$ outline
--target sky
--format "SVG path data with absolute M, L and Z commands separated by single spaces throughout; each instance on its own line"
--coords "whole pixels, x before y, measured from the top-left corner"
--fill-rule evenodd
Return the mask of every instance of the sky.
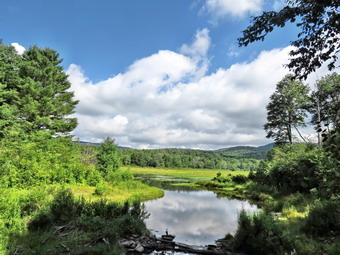
M 135 148 L 155 148 L 174 147 L 181 148 L 214 149 L 240 145 L 260 146 L 273 141 L 265 138 L 263 126 L 266 122 L 266 107 L 277 83 L 289 72 L 284 66 L 289 61 L 290 42 L 296 38 L 298 31 L 294 25 L 289 25 L 270 34 L 265 41 L 255 43 L 246 47 L 238 48 L 237 39 L 250 23 L 251 17 L 270 10 L 278 10 L 284 6 L 283 0 L 105 0 L 0 0 L 0 37 L 6 45 L 13 44 L 19 53 L 32 46 L 47 47 L 55 49 L 63 60 L 62 65 L 69 78 L 75 97 L 79 102 L 74 116 L 78 118 L 78 127 L 74 130 L 73 135 L 83 141 L 100 142 L 107 136 L 114 137 L 119 145 Z M 327 74 L 327 69 L 323 67 L 306 80 L 312 85 L 316 78 Z M 313 136 L 311 128 L 302 133 L 308 138 Z

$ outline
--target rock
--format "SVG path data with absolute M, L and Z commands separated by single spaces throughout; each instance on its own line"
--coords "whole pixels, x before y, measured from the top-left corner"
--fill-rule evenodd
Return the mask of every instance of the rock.
M 140 253 L 142 253 L 144 251 L 144 247 L 139 243 L 138 242 L 135 248 L 135 252 L 136 251 Z
M 120 244 L 125 247 L 136 247 L 136 243 L 134 241 L 130 240 L 123 240 L 125 241 L 121 241 Z

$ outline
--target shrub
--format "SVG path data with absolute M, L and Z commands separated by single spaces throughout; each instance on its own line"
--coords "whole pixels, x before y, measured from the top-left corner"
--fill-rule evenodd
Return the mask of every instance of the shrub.
M 313 191 L 317 191 L 317 194 L 324 197 L 330 197 L 334 194 L 339 194 L 339 186 L 340 176 L 337 170 L 337 163 L 329 157 L 326 151 L 311 144 L 296 144 L 292 145 L 277 146 L 273 148 L 267 161 L 263 162 L 260 166 L 255 175 L 250 177 L 259 184 L 266 184 L 274 187 L 284 194 L 289 194 L 297 192 L 308 194 Z
M 97 169 L 105 175 L 118 170 L 120 166 L 121 162 L 120 161 L 120 153 L 118 148 L 113 138 L 107 137 L 103 142 L 99 148 L 98 150 L 97 157 Z
M 243 184 L 247 182 L 248 180 L 247 176 L 243 175 L 236 175 L 232 176 L 231 180 L 235 183 L 239 184 Z
M 275 221 L 271 215 L 261 212 L 258 214 L 251 215 L 247 215 L 245 211 L 241 211 L 239 217 L 239 221 L 238 228 L 232 243 L 233 250 L 239 252 L 243 252 L 251 254 L 282 254 L 293 250 L 292 243 L 292 238 L 283 229 L 281 224 Z
M 230 176 L 226 176 L 222 175 L 220 172 L 211 180 L 219 183 L 226 183 L 231 182 L 231 180 Z
M 24 188 L 46 184 L 62 183 L 85 183 L 94 184 L 100 181 L 100 177 L 95 169 L 93 165 L 83 163 L 81 159 L 82 155 L 80 146 L 72 142 L 70 138 L 52 138 L 44 139 L 40 137 L 35 137 L 35 139 L 16 142 L 4 140 L 0 140 L 0 186 L 9 188 L 16 187 Z
M 305 223 L 302 229 L 304 232 L 315 237 L 321 237 L 340 236 L 340 199 L 335 200 L 318 201 L 311 209 L 308 216 L 307 215 Z

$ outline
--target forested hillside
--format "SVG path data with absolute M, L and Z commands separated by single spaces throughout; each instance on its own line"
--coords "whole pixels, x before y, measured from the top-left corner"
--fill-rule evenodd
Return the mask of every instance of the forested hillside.
M 259 165 L 259 160 L 251 158 L 242 158 L 241 154 L 238 159 L 233 157 L 232 154 L 215 152 L 216 151 L 207 151 L 188 149 L 167 149 L 145 150 L 135 150 L 130 149 L 126 150 L 122 150 L 122 165 L 132 165 L 144 167 L 155 167 L 178 168 L 197 168 L 220 169 L 239 170 L 237 169 L 248 170 L 253 170 Z M 238 152 L 233 152 L 235 156 Z
M 162 168 L 198 168 L 217 169 L 240 170 L 253 170 L 258 167 L 260 160 L 265 159 L 267 153 L 274 144 L 269 144 L 267 145 L 258 147 L 242 146 L 233 147 L 211 151 L 188 149 L 169 148 L 161 149 L 145 149 L 138 150 L 125 147 L 120 147 L 122 164 L 126 166 L 155 167 Z M 80 141 L 79 144 L 86 146 L 97 146 L 101 144 Z

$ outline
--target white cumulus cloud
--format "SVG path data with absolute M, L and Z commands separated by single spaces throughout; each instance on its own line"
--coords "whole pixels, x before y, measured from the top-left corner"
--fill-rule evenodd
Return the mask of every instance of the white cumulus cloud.
M 203 6 L 201 11 L 208 13 L 211 17 L 213 22 L 216 23 L 220 19 L 228 16 L 240 18 L 245 16 L 247 14 L 255 14 L 259 13 L 262 9 L 263 4 L 264 0 L 236 0 L 238 1 L 230 0 L 207 0 Z
M 266 121 L 266 105 L 277 84 L 289 71 L 282 66 L 288 62 L 290 47 L 261 52 L 252 62 L 237 63 L 228 68 L 221 68 L 210 74 L 203 73 L 198 75 L 202 66 L 201 61 L 197 61 L 197 55 L 206 60 L 210 43 L 210 39 L 207 30 L 200 30 L 191 44 L 181 46 L 179 53 L 166 50 L 162 50 L 154 54 L 136 61 L 125 71 L 98 83 L 93 83 L 79 66 L 72 64 L 67 71 L 76 99 L 80 100 L 75 114 L 80 124 L 73 133 L 82 140 L 89 141 L 99 141 L 108 136 L 115 137 L 119 145 L 140 148 L 183 147 L 211 149 L 235 145 L 262 145 L 269 142 L 265 137 L 263 126 Z

